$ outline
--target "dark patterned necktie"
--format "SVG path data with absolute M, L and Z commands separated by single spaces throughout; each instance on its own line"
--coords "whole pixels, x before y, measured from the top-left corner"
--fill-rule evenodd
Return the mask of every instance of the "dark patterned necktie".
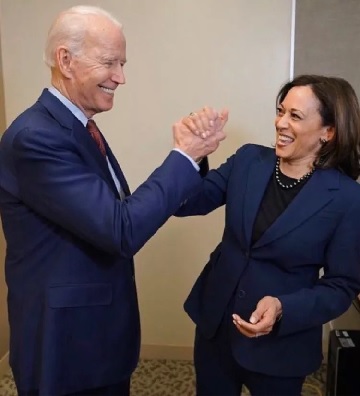
M 96 143 L 100 151 L 103 156 L 106 156 L 106 151 L 105 147 L 100 131 L 97 126 L 94 120 L 90 119 L 89 119 L 86 127 L 87 127 L 88 130 L 90 134 Z
M 105 158 L 106 156 L 106 151 L 103 139 L 99 130 L 94 120 L 90 119 L 89 119 L 86 127 L 88 130 L 90 134 L 96 143 L 101 153 Z M 119 182 L 118 189 L 121 201 L 122 200 L 126 198 L 125 194 L 121 186 L 119 181 L 117 180 L 118 184 Z M 111 173 L 113 178 L 115 177 L 116 179 L 116 175 L 112 171 Z M 110 162 L 109 165 L 110 167 Z

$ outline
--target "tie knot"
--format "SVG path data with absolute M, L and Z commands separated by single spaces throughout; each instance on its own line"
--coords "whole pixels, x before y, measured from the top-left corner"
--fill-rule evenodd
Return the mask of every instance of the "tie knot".
M 88 119 L 87 125 L 87 129 L 90 130 L 95 128 L 98 129 L 98 128 L 94 120 L 92 119 Z
M 96 124 L 94 120 L 90 119 L 89 119 L 87 123 L 87 129 L 92 137 L 96 143 L 102 155 L 106 156 L 106 152 L 104 142 L 99 129 Z

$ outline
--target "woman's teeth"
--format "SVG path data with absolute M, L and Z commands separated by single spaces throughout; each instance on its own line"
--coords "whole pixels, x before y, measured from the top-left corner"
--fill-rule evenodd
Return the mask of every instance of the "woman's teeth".
M 280 135 L 279 133 L 278 140 L 281 143 L 291 143 L 295 140 L 294 139 L 290 137 L 285 135 Z

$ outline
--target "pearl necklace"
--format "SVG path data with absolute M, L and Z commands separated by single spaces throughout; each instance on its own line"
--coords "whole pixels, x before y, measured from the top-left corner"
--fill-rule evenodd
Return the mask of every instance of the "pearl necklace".
M 280 180 L 279 175 L 280 169 L 279 171 L 280 162 L 280 158 L 278 158 L 276 163 L 275 170 L 275 177 L 277 182 L 282 188 L 286 189 L 290 189 L 294 187 L 300 183 L 300 182 L 309 178 L 313 173 L 315 169 L 316 168 L 312 168 L 309 172 L 305 174 L 300 178 L 296 180 L 291 184 L 287 185 L 283 184 Z

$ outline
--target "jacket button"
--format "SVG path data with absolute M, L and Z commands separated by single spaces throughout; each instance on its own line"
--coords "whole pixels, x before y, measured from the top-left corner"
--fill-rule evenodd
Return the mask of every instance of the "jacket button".
M 246 294 L 247 293 L 243 290 L 239 290 L 238 293 L 238 298 L 244 298 Z

